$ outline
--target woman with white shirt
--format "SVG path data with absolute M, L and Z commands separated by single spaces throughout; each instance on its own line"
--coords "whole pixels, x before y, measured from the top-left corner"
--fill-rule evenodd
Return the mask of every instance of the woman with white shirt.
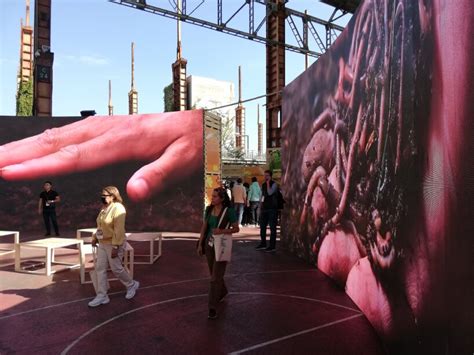
M 88 305 L 91 307 L 96 307 L 100 305 L 109 303 L 110 300 L 107 294 L 107 269 L 110 267 L 113 273 L 122 283 L 128 289 L 124 298 L 129 299 L 134 297 L 139 285 L 138 281 L 133 280 L 122 264 L 126 239 L 125 232 L 125 223 L 126 211 L 118 189 L 113 186 L 108 186 L 102 190 L 101 198 L 103 206 L 97 218 L 97 230 L 93 237 L 92 243 L 93 247 L 98 245 L 97 258 L 95 268 L 97 279 L 97 295 Z

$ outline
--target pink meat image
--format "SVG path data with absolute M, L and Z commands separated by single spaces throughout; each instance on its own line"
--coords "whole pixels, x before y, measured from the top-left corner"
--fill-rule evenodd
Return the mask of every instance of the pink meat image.
M 284 94 L 282 136 L 283 189 L 288 205 L 284 212 L 283 239 L 288 246 L 310 261 L 341 285 L 364 313 L 393 352 L 423 350 L 442 352 L 446 349 L 469 349 L 468 335 L 474 318 L 468 298 L 473 297 L 472 270 L 472 239 L 474 227 L 473 211 L 469 206 L 474 201 L 473 184 L 473 156 L 474 98 L 469 84 L 474 78 L 474 48 L 469 33 L 473 34 L 474 5 L 471 1 L 423 0 L 365 0 L 334 46 L 303 74 L 285 88 Z M 468 314 L 461 307 L 470 307 Z

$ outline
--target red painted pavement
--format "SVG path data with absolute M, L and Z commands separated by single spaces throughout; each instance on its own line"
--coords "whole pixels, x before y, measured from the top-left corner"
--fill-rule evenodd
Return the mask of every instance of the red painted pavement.
M 219 319 L 212 321 L 207 319 L 208 272 L 206 262 L 195 255 L 195 240 L 167 240 L 163 241 L 163 255 L 154 265 L 135 265 L 135 277 L 141 285 L 134 300 L 126 300 L 124 290 L 117 281 L 111 282 L 110 303 L 91 310 L 86 304 L 95 296 L 92 285 L 80 285 L 78 270 L 60 272 L 49 277 L 14 273 L 11 257 L 0 257 L 0 354 L 59 354 L 65 351 L 70 354 L 104 354 L 109 353 L 144 354 L 219 354 L 237 352 L 248 354 L 384 354 L 384 349 L 369 323 L 343 291 L 329 279 L 311 266 L 282 250 L 272 255 L 255 251 L 256 241 L 242 240 L 234 244 L 233 260 L 227 271 L 226 280 L 230 293 L 219 309 Z M 76 257 L 77 250 L 63 248 L 59 254 L 69 261 Z M 143 253 L 146 243 L 134 243 L 135 253 Z M 40 255 L 25 253 L 26 258 Z

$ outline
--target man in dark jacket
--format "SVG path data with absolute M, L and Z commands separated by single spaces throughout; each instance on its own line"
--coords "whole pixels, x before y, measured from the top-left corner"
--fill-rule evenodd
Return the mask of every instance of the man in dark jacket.
M 256 250 L 264 250 L 267 252 L 274 252 L 276 249 L 276 233 L 278 210 L 277 192 L 278 186 L 276 182 L 272 180 L 272 172 L 268 170 L 265 173 L 265 181 L 262 186 L 262 196 L 260 202 L 260 233 L 261 241 Z M 266 244 L 266 233 L 268 224 L 270 227 L 270 243 L 268 248 Z

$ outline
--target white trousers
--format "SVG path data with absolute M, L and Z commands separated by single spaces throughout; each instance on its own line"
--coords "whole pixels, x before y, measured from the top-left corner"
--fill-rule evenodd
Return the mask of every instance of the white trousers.
M 124 286 L 128 288 L 133 285 L 133 281 L 129 274 L 125 269 L 122 264 L 124 252 L 123 246 L 120 246 L 118 250 L 118 256 L 114 258 L 111 257 L 112 250 L 113 248 L 111 244 L 99 243 L 97 254 L 97 259 L 95 269 L 97 276 L 97 296 L 106 296 L 108 287 L 107 276 L 107 270 L 109 266 L 116 278 L 121 281 Z

